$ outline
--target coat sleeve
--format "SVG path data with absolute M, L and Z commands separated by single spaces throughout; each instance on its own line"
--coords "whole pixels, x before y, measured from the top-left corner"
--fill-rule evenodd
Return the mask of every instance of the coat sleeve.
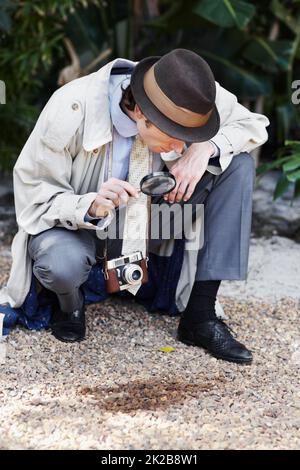
M 262 145 L 268 138 L 266 128 L 269 124 L 268 118 L 261 114 L 251 112 L 245 107 L 238 103 L 236 96 L 216 83 L 217 89 L 216 104 L 220 117 L 220 128 L 218 133 L 211 139 L 217 146 L 220 150 L 220 163 L 221 167 L 219 172 L 223 172 L 228 166 L 234 156 L 242 152 L 250 152 L 257 147 Z
M 70 182 L 71 178 L 73 157 L 69 150 L 69 143 L 74 137 L 83 120 L 83 110 L 80 101 L 72 100 L 66 97 L 58 90 L 50 99 L 41 114 L 32 133 L 25 145 L 14 167 L 13 173 L 16 215 L 18 225 L 28 233 L 34 235 L 58 225 L 73 231 L 82 228 L 97 229 L 91 222 L 85 222 L 84 217 L 90 205 L 98 194 L 93 192 L 81 195 L 75 194 Z

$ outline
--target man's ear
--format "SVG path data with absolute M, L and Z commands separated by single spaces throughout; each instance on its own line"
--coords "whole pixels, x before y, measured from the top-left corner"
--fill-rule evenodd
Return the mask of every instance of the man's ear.
M 141 119 L 141 118 L 145 118 L 145 117 L 141 110 L 137 104 L 135 104 L 134 112 L 136 117 L 136 118 Z

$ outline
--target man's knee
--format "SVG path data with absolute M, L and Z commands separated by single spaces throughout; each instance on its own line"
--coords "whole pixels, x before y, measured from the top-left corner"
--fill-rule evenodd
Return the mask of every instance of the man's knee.
M 233 157 L 231 162 L 228 168 L 229 168 L 233 171 L 237 171 L 241 174 L 248 175 L 252 177 L 255 173 L 255 163 L 254 159 L 250 154 L 246 152 L 243 152 Z
M 63 293 L 70 292 L 78 287 L 85 282 L 94 263 L 94 260 L 84 252 L 77 252 L 71 247 L 57 247 L 57 250 L 52 250 L 37 259 L 34 264 L 33 269 L 34 274 L 45 287 L 58 293 Z

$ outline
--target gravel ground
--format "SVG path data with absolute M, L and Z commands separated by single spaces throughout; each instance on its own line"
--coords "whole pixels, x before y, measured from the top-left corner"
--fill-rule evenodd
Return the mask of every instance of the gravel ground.
M 84 342 L 71 345 L 56 341 L 49 332 L 31 332 L 17 327 L 0 346 L 0 396 L 2 404 L 0 414 L 0 448 L 19 449 L 296 449 L 300 447 L 300 337 L 299 298 L 284 298 L 272 302 L 248 298 L 244 301 L 230 296 L 222 296 L 220 300 L 229 319 L 228 323 L 237 334 L 238 338 L 254 351 L 254 363 L 249 367 L 216 360 L 201 349 L 184 345 L 175 340 L 178 318 L 147 313 L 144 308 L 131 301 L 109 300 L 87 308 L 88 333 Z M 0 254 L 1 283 L 5 282 L 9 271 L 9 255 L 6 248 Z M 175 351 L 166 353 L 159 350 L 167 345 L 173 347 Z
M 249 264 L 247 281 L 226 281 L 222 282 L 220 290 L 221 295 L 232 297 L 239 300 L 253 299 L 253 298 L 274 303 L 283 298 L 288 298 L 300 299 L 300 294 L 299 290 L 300 284 L 300 244 L 288 238 L 277 236 L 273 236 L 270 238 L 252 238 L 249 259 Z

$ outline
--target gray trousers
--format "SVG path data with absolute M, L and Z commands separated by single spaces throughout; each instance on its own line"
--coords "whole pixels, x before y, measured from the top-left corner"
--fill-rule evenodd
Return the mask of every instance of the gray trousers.
M 253 158 L 248 153 L 242 153 L 234 157 L 228 168 L 220 175 L 216 176 L 206 172 L 198 183 L 192 196 L 185 204 L 204 204 L 205 221 L 204 226 L 204 246 L 199 250 L 196 276 L 195 280 L 244 280 L 247 276 L 247 272 L 251 226 L 252 206 L 252 195 L 255 177 L 255 170 Z M 103 247 L 103 240 L 98 239 L 94 230 L 81 229 L 76 231 L 72 231 L 59 227 L 55 227 L 36 235 L 30 236 L 28 247 L 29 253 L 33 261 L 33 273 L 42 285 L 56 294 L 62 311 L 69 312 L 81 307 L 83 299 L 80 287 L 88 278 L 90 271 Z M 153 198 L 153 203 L 164 203 L 163 198 Z M 149 247 L 151 252 L 151 244 L 158 244 L 161 240 L 151 240 Z M 177 235 L 174 230 L 172 235 L 175 239 Z

